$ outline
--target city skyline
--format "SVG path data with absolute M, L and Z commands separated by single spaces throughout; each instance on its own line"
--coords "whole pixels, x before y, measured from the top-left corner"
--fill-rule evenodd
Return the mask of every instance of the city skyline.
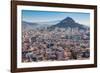
M 90 24 L 90 14 L 89 13 L 85 13 L 73 12 L 61 12 L 47 11 L 37 11 L 33 10 L 35 11 L 31 10 L 22 10 L 22 21 L 33 22 L 33 23 L 36 22 L 34 23 L 39 22 L 46 22 L 55 21 L 62 20 L 67 17 L 70 17 L 74 19 L 75 21 L 75 22 L 85 25 L 89 26 Z

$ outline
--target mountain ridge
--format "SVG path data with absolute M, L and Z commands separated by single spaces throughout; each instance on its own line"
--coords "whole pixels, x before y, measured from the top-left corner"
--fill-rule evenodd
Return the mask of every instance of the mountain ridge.
M 49 22 L 41 22 L 43 23 L 36 22 L 38 23 L 34 22 L 35 23 L 30 22 L 22 21 L 22 29 L 27 30 L 40 28 L 41 30 L 41 28 L 44 29 L 42 28 L 52 29 L 52 30 L 56 28 L 56 27 L 61 28 L 65 28 L 66 29 L 70 27 L 71 28 L 77 28 L 86 30 L 88 27 L 89 29 L 89 27 L 76 22 L 73 18 L 69 17 L 64 18 L 63 20 L 57 21 L 53 22 L 55 21 L 51 22 L 53 21 Z

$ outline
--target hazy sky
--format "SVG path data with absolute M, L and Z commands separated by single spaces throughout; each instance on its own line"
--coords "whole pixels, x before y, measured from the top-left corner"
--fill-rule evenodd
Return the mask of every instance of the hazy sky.
M 90 23 L 90 14 L 89 13 L 85 13 L 71 12 L 60 12 L 46 11 L 40 11 L 26 10 L 22 10 L 22 19 L 23 21 L 32 22 L 45 22 L 52 21 L 61 20 L 67 17 L 69 17 L 73 18 L 76 22 L 81 24 L 88 25 L 89 27 Z

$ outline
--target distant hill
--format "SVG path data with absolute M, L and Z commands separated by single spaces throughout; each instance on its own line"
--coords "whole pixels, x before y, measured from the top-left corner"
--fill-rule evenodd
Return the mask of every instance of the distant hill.
M 22 21 L 22 28 L 23 30 L 27 30 L 32 29 L 39 25 L 40 24 L 35 23 L 25 22 L 27 21 Z
M 22 28 L 23 30 L 27 30 L 39 28 L 43 28 L 42 29 L 46 27 L 49 27 L 56 24 L 60 22 L 60 20 L 57 20 L 55 21 L 42 22 L 33 22 L 35 23 L 30 22 L 22 21 Z
M 76 27 L 80 29 L 84 29 L 89 28 L 87 26 L 77 23 L 70 17 L 67 17 L 58 23 L 54 25 L 53 25 L 50 27 L 49 28 L 53 29 L 57 27 L 62 28 L 68 28 L 68 27 L 72 28 L 76 28 Z

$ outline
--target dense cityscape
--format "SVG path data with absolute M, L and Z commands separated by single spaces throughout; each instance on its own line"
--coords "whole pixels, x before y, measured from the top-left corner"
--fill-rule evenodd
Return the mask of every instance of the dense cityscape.
M 39 29 L 27 30 L 22 32 L 22 62 L 31 62 L 48 61 L 59 61 L 76 60 L 82 60 L 89 59 L 90 55 L 90 31 L 88 27 L 86 30 L 80 29 L 78 27 L 74 28 L 69 28 L 71 27 L 66 28 L 62 28 L 56 27 L 55 29 L 51 30 L 50 30 L 47 28 Z

